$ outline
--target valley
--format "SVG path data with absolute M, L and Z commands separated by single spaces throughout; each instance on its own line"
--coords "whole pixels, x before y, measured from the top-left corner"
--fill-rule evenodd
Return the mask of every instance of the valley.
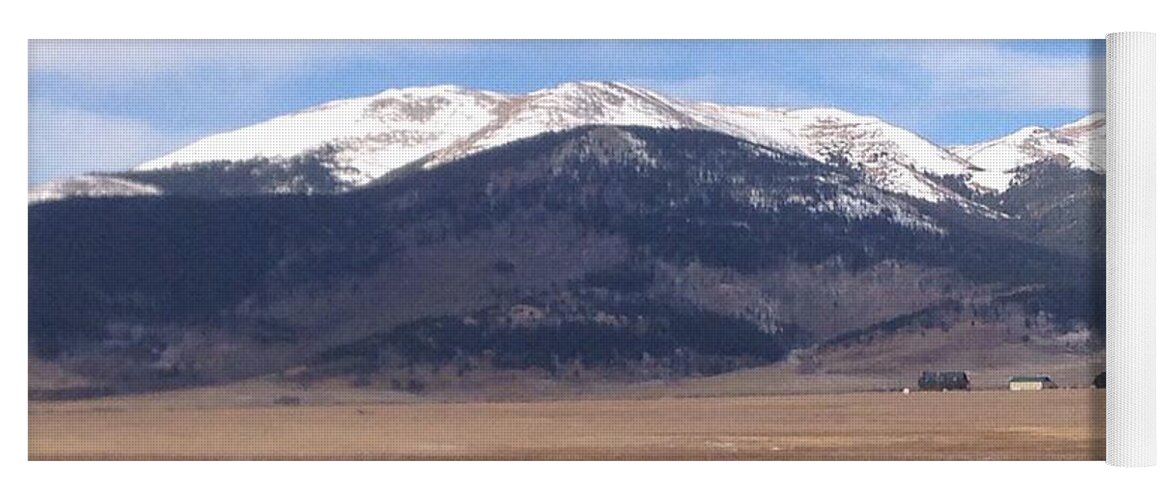
M 993 391 L 934 393 L 855 393 L 822 395 L 664 398 L 625 400 L 599 399 L 563 401 L 387 404 L 354 403 L 314 406 L 174 406 L 166 400 L 101 400 L 73 403 L 33 402 L 30 407 L 29 458 L 35 460 L 113 459 L 122 460 L 325 460 L 452 460 L 457 459 L 638 460 L 1103 460 L 1105 455 L 1105 391 L 1090 389 L 1071 389 L 1024 393 Z

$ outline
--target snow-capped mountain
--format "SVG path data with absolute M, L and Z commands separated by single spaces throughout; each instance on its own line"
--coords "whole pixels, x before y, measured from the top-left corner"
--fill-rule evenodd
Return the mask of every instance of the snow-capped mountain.
M 334 149 L 339 172 L 351 172 L 346 181 L 359 186 L 409 164 L 431 167 L 519 139 L 587 125 L 611 125 L 714 130 L 757 143 L 825 161 L 842 162 L 861 170 L 880 188 L 930 201 L 964 200 L 927 175 L 968 177 L 975 171 L 966 161 L 914 134 L 873 117 L 861 116 L 835 109 L 787 109 L 684 102 L 629 85 L 606 82 L 574 82 L 522 95 L 509 95 L 444 86 L 389 90 L 373 96 L 335 101 L 233 131 L 207 137 L 167 155 L 140 165 L 135 170 L 157 170 L 213 161 L 241 161 L 261 157 L 273 161 L 327 148 Z
M 1025 199 L 1018 214 L 1038 214 L 1037 223 L 1021 218 L 989 218 L 879 189 L 865 171 L 835 166 L 712 130 L 603 125 L 579 127 L 515 140 L 425 170 L 419 169 L 345 194 L 316 196 L 187 195 L 175 190 L 149 200 L 43 204 L 29 207 L 29 352 L 68 361 L 104 386 L 148 390 L 276 374 L 306 364 L 321 373 L 366 374 L 415 366 L 463 366 L 570 373 L 561 362 L 644 378 L 664 367 L 678 374 L 706 374 L 784 359 L 793 348 L 881 333 L 893 328 L 940 328 L 977 318 L 1000 326 L 1038 318 L 1037 306 L 1061 324 L 1102 324 L 1094 296 L 1105 259 L 1085 257 L 1087 232 L 1096 226 L 1058 190 L 1033 181 L 1007 193 Z M 257 159 L 181 171 L 136 172 L 134 179 L 184 178 L 184 184 L 236 189 L 254 175 L 288 184 L 315 176 L 323 162 L 309 154 L 287 168 Z M 986 307 L 968 302 L 985 288 L 1007 301 Z M 1037 208 L 1027 187 L 1061 203 Z M 1041 245 L 1049 243 L 1071 249 L 1063 254 Z M 970 349 L 966 340 L 946 349 Z
M 830 108 L 792 109 L 686 102 L 627 85 L 587 81 L 512 96 L 448 86 L 391 90 L 369 97 L 339 100 L 203 139 L 126 173 L 84 175 L 29 190 L 29 354 L 68 363 L 97 386 L 142 391 L 308 370 L 378 381 L 416 380 L 417 373 L 447 373 L 420 368 L 545 370 L 552 378 L 584 368 L 618 379 L 712 373 L 784 360 L 796 349 L 860 346 L 903 329 L 927 331 L 986 321 L 989 329 L 1036 322 L 1104 329 L 1105 179 L 1099 173 L 1104 119 L 1097 115 L 1053 130 L 1032 129 L 987 143 L 948 150 L 887 122 Z M 970 351 L 971 341 L 932 341 L 931 350 Z M 111 198 L 80 203 L 41 203 L 69 197 Z
M 360 185 L 467 137 L 489 125 L 496 119 L 493 111 L 508 98 L 488 92 L 472 91 L 448 86 L 387 90 L 373 96 L 333 101 L 236 130 L 206 137 L 176 151 L 138 166 L 135 170 L 156 170 L 196 163 L 219 161 L 242 161 L 260 157 L 272 159 L 289 158 L 331 146 L 336 148 L 336 162 L 355 169 L 361 174 L 351 180 Z
M 1054 128 L 1026 127 L 1006 136 L 983 143 L 951 148 L 952 152 L 982 170 L 971 175 L 971 182 L 977 186 L 998 192 L 1002 192 L 1021 181 L 1028 172 L 1021 168 L 1043 160 L 1058 159 L 1072 168 L 1103 172 L 1105 157 L 1105 114 L 1094 113 L 1067 125 Z

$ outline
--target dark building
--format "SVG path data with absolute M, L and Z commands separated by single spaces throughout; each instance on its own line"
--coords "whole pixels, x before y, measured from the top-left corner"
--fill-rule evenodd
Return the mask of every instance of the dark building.
M 966 372 L 959 371 L 933 372 L 925 371 L 921 373 L 918 383 L 920 390 L 932 390 L 936 391 L 951 390 L 968 390 L 970 387 L 970 382 Z

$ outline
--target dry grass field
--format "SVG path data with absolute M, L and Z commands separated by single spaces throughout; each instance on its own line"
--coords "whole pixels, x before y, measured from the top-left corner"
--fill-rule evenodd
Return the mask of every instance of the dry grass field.
M 1030 393 L 987 391 L 936 393 L 869 392 L 848 394 L 579 400 L 494 403 L 490 402 L 365 402 L 295 406 L 255 405 L 183 405 L 167 399 L 111 398 L 72 402 L 29 402 L 29 459 L 571 459 L 860 460 L 881 459 L 1104 460 L 1105 390 L 1065 389 Z

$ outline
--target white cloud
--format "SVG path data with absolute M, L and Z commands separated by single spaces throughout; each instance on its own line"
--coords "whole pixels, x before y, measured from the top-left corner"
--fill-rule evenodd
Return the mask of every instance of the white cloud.
M 188 142 L 191 138 L 161 131 L 140 120 L 108 116 L 47 104 L 32 102 L 30 106 L 29 121 L 29 181 L 34 184 L 88 172 L 123 171 L 140 163 L 168 152 Z
M 984 108 L 1007 110 L 1034 110 L 1040 108 L 1057 108 L 1099 110 L 1104 107 L 1105 68 L 1103 58 L 1085 56 L 1023 53 L 1009 50 L 992 44 L 951 42 L 947 43 L 921 43 L 914 46 L 917 53 L 909 54 L 927 72 L 931 82 L 930 94 L 923 97 L 945 109 Z
M 955 116 L 969 110 L 1032 111 L 1040 109 L 1067 109 L 1100 110 L 1104 105 L 1104 60 L 1100 56 L 1022 52 L 1013 50 L 996 41 L 965 41 L 942 40 L 830 45 L 804 55 L 812 60 L 799 61 L 813 69 L 795 74 L 772 74 L 755 70 L 712 73 L 672 80 L 645 80 L 636 82 L 685 99 L 792 106 L 845 105 L 844 101 L 886 113 L 938 113 Z
M 85 80 L 109 83 L 179 74 L 198 69 L 214 67 L 228 70 L 279 73 L 312 69 L 320 64 L 364 57 L 375 57 L 396 53 L 436 54 L 462 50 L 464 43 L 453 41 L 361 41 L 291 40 L 32 40 L 29 44 L 29 63 L 31 72 L 47 72 Z

